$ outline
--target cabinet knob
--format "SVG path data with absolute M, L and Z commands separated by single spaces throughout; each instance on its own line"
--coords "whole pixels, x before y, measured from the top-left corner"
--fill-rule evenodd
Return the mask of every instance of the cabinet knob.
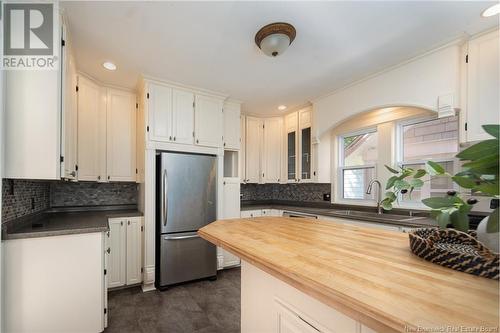
M 76 175 L 76 171 L 72 171 L 70 174 L 70 176 L 75 177 Z
M 106 251 L 109 255 L 111 251 L 112 250 L 108 247 Z
M 100 180 L 101 178 L 101 176 L 98 176 L 97 179 Z
M 122 222 L 121 220 L 120 225 L 123 226 L 123 221 Z
M 199 142 L 199 140 L 197 138 L 196 141 L 197 145 Z
M 226 145 L 225 141 L 223 144 L 224 148 Z
M 169 140 L 172 140 L 172 136 L 169 136 Z
M 128 221 L 128 225 L 130 225 L 130 221 Z
M 176 141 L 176 137 L 174 135 L 173 140 Z
M 107 179 L 110 180 L 110 176 L 108 176 Z

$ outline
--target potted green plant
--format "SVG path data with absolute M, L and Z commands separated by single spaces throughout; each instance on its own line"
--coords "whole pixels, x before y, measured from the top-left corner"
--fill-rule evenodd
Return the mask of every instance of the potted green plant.
M 423 177 L 428 174 L 432 177 L 439 176 L 449 177 L 462 188 L 471 189 L 473 193 L 479 193 L 499 199 L 499 139 L 500 125 L 484 125 L 483 129 L 493 138 L 479 142 L 469 147 L 455 156 L 462 162 L 462 171 L 454 175 L 448 174 L 440 164 L 430 161 L 426 162 L 425 169 L 416 169 L 401 167 L 397 169 L 385 166 L 393 175 L 389 179 L 386 185 L 385 199 L 380 203 L 385 210 L 390 210 L 401 194 L 406 194 L 410 196 L 413 191 L 420 188 L 424 185 Z M 468 214 L 477 200 L 473 198 L 464 201 L 455 191 L 449 191 L 446 196 L 426 198 L 422 200 L 423 204 L 431 208 L 431 213 L 441 228 L 445 228 L 451 225 L 458 230 L 467 232 L 469 228 L 469 221 Z M 498 253 L 499 211 L 498 206 L 482 223 L 478 229 L 478 239 L 491 249 Z M 484 228 L 489 235 L 480 234 Z

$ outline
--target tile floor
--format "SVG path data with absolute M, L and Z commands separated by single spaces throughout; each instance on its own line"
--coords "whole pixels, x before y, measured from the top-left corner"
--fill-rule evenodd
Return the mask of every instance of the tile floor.
M 156 291 L 143 293 L 139 287 L 114 291 L 110 292 L 108 298 L 109 315 L 108 320 L 108 327 L 104 332 L 136 333 L 140 332 L 149 333 L 161 332 L 176 333 L 234 333 L 240 332 L 240 268 L 219 271 L 217 281 L 202 281 L 185 284 L 173 287 L 164 292 Z

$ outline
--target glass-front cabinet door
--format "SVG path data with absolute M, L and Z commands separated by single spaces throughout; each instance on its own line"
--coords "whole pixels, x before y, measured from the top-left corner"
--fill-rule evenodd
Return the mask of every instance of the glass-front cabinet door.
M 287 176 L 288 182 L 295 182 L 297 178 L 296 165 L 297 160 L 296 151 L 296 131 L 292 131 L 294 132 L 288 132 L 287 135 Z
M 301 160 L 300 162 L 301 168 L 300 173 L 301 171 L 300 179 L 306 181 L 312 179 L 311 173 L 312 167 L 311 163 L 312 159 L 311 148 L 312 150 L 311 141 L 311 127 L 301 129 L 300 147 L 301 157 L 300 155 Z

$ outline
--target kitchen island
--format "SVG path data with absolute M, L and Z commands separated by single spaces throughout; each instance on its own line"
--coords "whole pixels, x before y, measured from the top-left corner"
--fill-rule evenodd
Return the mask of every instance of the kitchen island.
M 278 217 L 219 220 L 199 230 L 199 236 L 242 258 L 242 311 L 241 316 L 242 332 L 301 332 L 371 332 L 452 331 L 456 329 L 498 332 L 499 310 L 499 282 L 478 277 L 446 268 L 424 261 L 411 253 L 407 234 L 349 225 L 327 221 Z

